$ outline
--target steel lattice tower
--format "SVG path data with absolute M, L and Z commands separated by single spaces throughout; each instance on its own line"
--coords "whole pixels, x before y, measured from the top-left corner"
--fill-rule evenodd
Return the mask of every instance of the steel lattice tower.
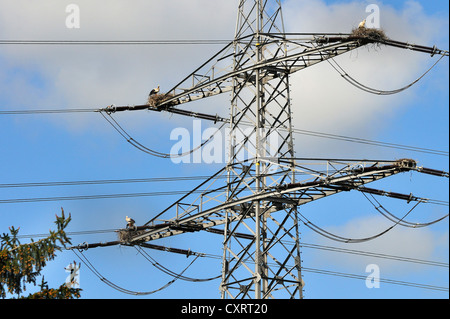
M 294 172 L 289 166 L 282 168 L 269 159 L 278 158 L 292 159 L 294 155 L 292 133 L 289 76 L 285 63 L 275 66 L 256 67 L 263 61 L 285 57 L 287 53 L 286 44 L 282 41 L 275 41 L 266 35 L 272 32 L 283 34 L 284 29 L 280 2 L 269 11 L 267 2 L 255 1 L 241 1 L 239 5 L 234 45 L 234 72 L 249 68 L 249 71 L 233 76 L 230 122 L 230 142 L 228 168 L 228 200 L 235 200 L 240 184 L 234 181 L 246 181 L 246 189 L 240 189 L 239 193 L 257 194 L 281 182 L 294 183 Z M 255 298 L 267 298 L 280 289 L 284 290 L 289 297 L 302 297 L 302 288 L 298 223 L 296 207 L 287 207 L 283 201 L 256 200 L 236 209 L 226 210 L 226 217 L 223 257 L 222 297 L 244 297 L 252 291 Z M 241 229 L 249 229 L 254 237 L 250 242 L 235 235 Z M 288 247 L 283 243 L 282 238 L 292 241 L 293 245 Z M 248 122 L 250 126 L 242 126 L 242 122 Z M 230 220 L 236 220 L 233 224 Z
M 110 114 L 119 111 L 144 109 L 160 112 L 165 111 L 228 125 L 228 159 L 225 166 L 195 188 L 141 226 L 126 230 L 127 234 L 118 242 L 90 244 L 89 248 L 119 244 L 167 250 L 163 247 L 147 243 L 183 233 L 208 232 L 223 236 L 222 272 L 220 290 L 222 298 L 303 298 L 303 288 L 299 223 L 309 223 L 300 212 L 301 205 L 344 191 L 353 190 L 411 201 L 423 201 L 420 197 L 387 192 L 365 187 L 369 183 L 403 172 L 413 171 L 448 177 L 448 173 L 420 167 L 411 159 L 387 161 L 322 159 L 303 159 L 295 157 L 294 150 L 289 78 L 291 74 L 368 44 L 377 43 L 423 52 L 449 56 L 447 51 L 390 40 L 349 34 L 319 34 L 285 33 L 280 0 L 273 2 L 265 0 L 239 0 L 235 39 L 167 92 L 157 103 L 134 106 L 109 107 L 100 111 Z M 180 105 L 224 93 L 232 94 L 229 118 L 182 109 Z M 195 254 L 189 251 L 172 249 L 167 251 Z M 331 234 L 315 229 L 329 238 Z M 335 237 L 339 242 L 345 239 Z

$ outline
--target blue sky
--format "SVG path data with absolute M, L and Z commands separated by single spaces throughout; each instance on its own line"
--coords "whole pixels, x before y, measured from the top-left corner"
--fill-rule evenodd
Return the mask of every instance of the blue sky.
M 150 89 L 160 83 L 162 90 L 172 87 L 222 47 L 220 46 L 182 45 L 140 46 L 68 46 L 8 45 L 0 44 L 0 111 L 39 109 L 99 108 L 112 104 L 120 105 L 144 103 Z M 189 176 L 208 176 L 221 168 L 221 164 L 175 164 L 169 160 L 153 157 L 132 147 L 97 113 L 66 113 L 62 114 L 0 115 L 1 157 L 0 184 L 131 179 Z M 324 62 L 291 77 L 295 128 L 351 136 L 448 152 L 448 58 L 444 58 L 434 69 L 412 88 L 393 96 L 375 96 L 355 90 Z M 188 3 L 182 0 L 164 1 L 164 6 L 154 6 L 162 1 L 85 1 L 14 1 L 0 0 L 0 39 L 46 40 L 51 39 L 78 40 L 231 39 L 234 32 L 237 1 L 196 0 Z M 178 195 L 103 199 L 4 203 L 10 199 L 62 197 L 106 194 L 145 193 L 192 189 L 199 181 L 158 182 L 36 187 L 0 187 L 0 232 L 5 232 L 12 225 L 21 227 L 21 235 L 43 234 L 53 227 L 54 216 L 63 208 L 73 216 L 68 232 L 109 230 L 125 227 L 125 215 L 133 217 L 138 224 L 144 223 L 177 199 Z M 448 49 L 448 1 L 380 1 L 381 26 L 392 39 Z M 367 85 L 383 89 L 395 89 L 410 83 L 424 73 L 437 59 L 426 54 L 384 47 L 377 50 L 362 49 L 338 58 L 340 65 Z M 422 229 L 396 228 L 378 240 L 360 245 L 343 245 L 327 240 L 303 227 L 302 239 L 305 243 L 359 250 L 448 263 L 448 218 L 440 223 Z M 357 256 L 304 247 L 302 251 L 303 267 L 366 276 L 365 266 L 374 263 L 379 265 L 382 278 L 448 287 L 448 268 Z M 320 226 L 343 236 L 370 236 L 389 226 L 361 194 L 348 193 L 328 198 L 302 207 L 302 213 Z M 291 32 L 347 32 L 365 17 L 367 1 L 299 1 L 287 0 L 283 2 L 286 31 Z M 173 279 L 155 268 L 133 248 L 117 246 L 89 250 L 84 253 L 102 275 L 119 286 L 136 291 L 153 291 Z M 367 289 L 364 280 L 339 277 L 304 271 L 305 298 L 448 298 L 449 293 L 384 283 L 378 289 Z M 295 138 L 298 157 L 365 158 L 390 159 L 413 158 L 422 166 L 448 171 L 448 156 L 377 147 L 300 135 Z M 168 152 L 173 144 L 169 134 L 176 128 L 194 129 L 192 119 L 146 111 L 118 114 L 114 117 L 137 140 L 158 151 Z M 206 283 L 177 282 L 156 294 L 140 297 L 123 294 L 104 284 L 82 264 L 80 281 L 83 298 L 219 298 L 219 280 Z M 220 275 L 221 236 L 208 234 L 188 234 L 166 239 L 156 244 L 208 253 L 211 258 L 199 258 L 184 275 L 201 278 Z M 448 201 L 448 179 L 407 173 L 373 184 L 375 188 Z M 65 250 L 45 268 L 45 276 L 50 284 L 56 286 L 64 282 L 67 275 L 63 268 L 78 257 Z M 196 110 L 228 116 L 229 96 L 220 96 L 209 100 L 196 102 L 188 107 Z M 410 215 L 411 221 L 426 222 L 448 214 L 448 206 L 421 205 Z M 193 258 L 149 250 L 158 262 L 174 271 L 181 272 Z M 115 240 L 115 232 L 72 235 L 73 244 Z M 65 8 L 71 2 L 80 6 L 80 29 L 67 29 Z M 400 201 L 380 197 L 381 202 L 399 216 L 412 207 Z M 204 122 L 201 127 L 208 128 L 212 124 Z

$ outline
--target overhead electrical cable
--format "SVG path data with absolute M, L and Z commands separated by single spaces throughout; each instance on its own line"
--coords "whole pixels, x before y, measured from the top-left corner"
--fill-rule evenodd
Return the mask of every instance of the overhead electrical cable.
M 369 241 L 380 237 L 385 234 L 391 230 L 407 217 L 422 201 L 418 201 L 402 218 L 391 226 L 379 233 L 368 237 L 360 238 L 352 238 L 339 236 L 325 230 L 308 220 L 305 216 L 299 213 L 300 218 L 298 219 L 303 222 L 305 226 L 306 226 L 315 232 L 322 236 L 335 241 L 346 243 L 360 243 Z
M 406 262 L 426 265 L 440 267 L 449 268 L 449 263 L 435 261 L 406 257 L 394 255 L 377 253 L 358 250 L 348 249 L 331 246 L 327 246 L 323 245 L 313 244 L 303 242 L 299 244 L 301 247 L 306 248 L 322 250 L 334 252 L 350 254 L 354 255 L 365 256 L 375 258 L 385 259 L 398 261 L 402 262 Z
M 432 266 L 448 268 L 450 267 L 449 263 L 437 261 L 427 260 L 409 257 L 378 253 L 374 252 L 350 249 L 326 245 L 313 244 L 301 241 L 300 246 L 304 248 L 328 251 L 368 257 L 392 260 L 403 262 L 413 263 Z M 90 234 L 115 233 L 120 229 L 105 229 L 103 230 L 77 231 L 73 232 L 67 232 L 67 236 L 76 236 Z M 48 237 L 48 233 L 46 234 L 34 234 L 18 235 L 17 238 L 33 238 Z M 222 259 L 224 256 L 202 253 L 201 252 L 201 257 L 216 259 Z M 285 244 L 294 244 L 288 240 L 287 240 L 280 240 Z M 171 249 L 165 249 L 163 250 L 170 253 Z
M 185 281 L 196 282 L 202 282 L 211 281 L 219 278 L 223 275 L 219 275 L 214 277 L 200 279 L 198 278 L 187 277 L 172 271 L 159 263 L 144 250 L 140 247 L 138 246 L 134 246 L 137 251 L 148 261 L 156 268 L 161 271 L 169 275 L 174 277 Z M 203 254 L 192 254 L 198 257 L 203 257 Z
M 293 133 L 311 136 L 331 139 L 363 144 L 404 150 L 425 153 L 444 156 L 449 156 L 449 152 L 447 151 L 438 150 L 425 148 L 410 146 L 400 144 L 390 143 L 359 138 L 340 135 L 300 129 L 292 129 Z M 182 154 L 168 154 L 159 152 L 149 149 L 136 141 L 112 118 L 110 114 L 107 114 L 111 117 L 111 121 L 103 115 L 103 112 L 100 112 L 105 119 L 126 141 L 135 147 L 151 155 L 164 158 L 173 157 L 182 157 L 192 153 L 206 144 L 213 138 L 215 134 L 223 128 L 226 122 L 219 127 L 213 135 L 196 148 Z
M 204 146 L 211 141 L 218 132 L 225 126 L 226 122 L 222 123 L 222 124 L 209 138 L 204 141 L 198 146 L 186 152 L 181 153 L 177 154 L 164 153 L 153 150 L 143 145 L 130 136 L 112 116 L 108 112 L 109 120 L 101 111 L 100 113 L 105 119 L 108 123 L 112 125 L 115 130 L 129 143 L 136 148 L 148 154 L 161 158 L 174 158 L 183 157 L 193 153 Z
M 77 253 L 74 248 L 73 252 L 79 259 L 83 261 L 87 268 L 103 282 L 112 288 L 123 293 L 133 295 L 148 295 L 156 293 L 168 287 L 183 276 L 184 272 L 194 263 L 199 256 L 196 256 L 194 260 L 179 274 L 175 275 L 174 279 L 168 282 L 168 283 L 161 287 L 152 291 L 144 292 L 139 292 L 123 288 L 115 284 L 106 278 L 100 273 L 80 250 Z M 396 280 L 384 278 L 379 278 L 378 281 L 384 283 L 431 290 L 448 292 L 450 290 L 446 287 L 417 283 Z M 358 275 L 327 270 L 305 267 L 301 267 L 302 271 L 325 275 L 330 275 L 339 277 L 356 279 L 367 280 L 367 275 Z
M 11 183 L 1 183 L 0 188 L 20 188 L 43 187 L 51 187 L 74 186 L 97 185 L 111 184 L 144 183 L 157 183 L 168 182 L 191 181 L 205 180 L 210 178 L 210 176 L 202 175 L 194 175 L 190 176 L 184 176 L 162 177 L 135 178 L 117 179 L 84 180 L 66 181 L 53 181 L 33 182 Z M 307 173 L 303 172 L 297 172 L 296 175 L 307 175 Z M 227 176 L 218 176 L 217 179 L 227 179 Z M 276 174 L 266 174 L 263 176 L 268 177 Z M 326 171 L 317 171 L 320 173 L 326 173 Z M 328 170 L 329 173 L 332 170 Z
M 196 256 L 188 266 L 180 273 L 178 277 L 176 277 L 161 287 L 157 289 L 150 291 L 144 292 L 140 292 L 127 289 L 124 288 L 115 284 L 103 276 L 92 264 L 87 257 L 83 254 L 81 250 L 76 251 L 76 249 L 73 249 L 74 254 L 83 261 L 87 268 L 92 272 L 103 282 L 112 288 L 120 292 L 127 294 L 139 296 L 140 295 L 150 295 L 160 291 L 168 287 L 181 277 L 188 268 L 196 261 L 199 256 Z
M 155 183 L 168 182 L 189 181 L 205 180 L 211 176 L 175 176 L 173 177 L 133 178 L 125 179 L 92 180 L 64 181 L 57 181 L 35 182 L 13 183 L 4 183 L 0 184 L 0 188 L 17 188 L 40 187 L 50 187 L 73 186 L 96 185 L 113 184 L 136 183 L 150 183 L 157 182 Z
M 292 133 L 303 135 L 336 140 L 375 146 L 396 149 L 411 151 L 416 152 L 425 153 L 434 155 L 449 156 L 449 152 L 448 151 L 432 149 L 401 144 L 385 142 L 367 139 L 354 137 L 335 134 L 302 129 L 292 128 Z M 245 121 L 241 121 L 240 124 L 247 126 L 252 126 L 253 124 Z M 288 132 L 288 130 L 284 128 L 279 128 L 279 130 Z M 266 129 L 271 127 L 265 126 Z
M 368 197 L 368 195 L 363 192 L 361 192 L 363 195 L 373 206 L 380 214 L 389 220 L 393 222 L 398 222 L 398 224 L 404 227 L 415 228 L 419 228 L 428 226 L 432 225 L 441 221 L 449 216 L 449 214 L 445 215 L 444 216 L 430 222 L 424 223 L 415 223 L 406 221 L 401 219 L 390 212 L 377 200 L 373 194 L 368 194 L 371 196 L 372 200 Z
M 427 70 L 418 78 L 412 82 L 405 86 L 401 88 L 393 90 L 385 90 L 375 89 L 367 86 L 361 83 L 352 77 L 337 63 L 333 57 L 326 60 L 332 67 L 335 70 L 348 82 L 357 88 L 366 92 L 377 95 L 390 95 L 399 93 L 411 87 L 418 82 L 436 66 L 441 60 L 445 55 L 441 55 L 439 59 Z
M 82 231 L 66 232 L 66 235 L 69 236 L 90 235 L 93 234 L 99 234 L 112 233 L 117 232 L 117 229 L 104 229 L 100 230 L 88 230 Z M 15 237 L 20 238 L 31 238 L 29 239 L 37 238 L 48 237 L 49 236 L 48 232 L 47 234 L 41 233 L 43 234 L 34 234 L 18 235 Z
M 49 114 L 68 113 L 91 113 L 98 112 L 98 110 L 96 109 L 89 109 L 85 108 L 73 109 L 67 108 L 69 109 L 39 109 L 17 110 L 0 110 L 0 115 L 20 115 L 41 114 Z
M 297 133 L 298 134 L 331 139 L 344 141 L 348 142 L 364 144 L 369 145 L 390 148 L 404 150 L 418 152 L 444 156 L 449 156 L 449 152 L 447 151 L 418 147 L 399 144 L 385 142 L 353 137 L 341 135 L 320 132 L 308 130 L 297 129 L 293 129 L 293 133 Z
M 223 45 L 228 44 L 233 40 L 219 39 L 171 39 L 149 40 L 43 40 L 9 39 L 0 40 L 0 45 L 214 45 L 219 44 Z
M 67 196 L 51 197 L 29 198 L 1 199 L 0 200 L 0 204 L 9 204 L 22 203 L 39 202 L 57 201 L 80 200 L 106 199 L 124 198 L 145 197 L 164 196 L 183 195 L 187 193 L 201 193 L 205 190 L 198 190 L 194 191 L 188 190 L 177 190 L 173 191 L 162 191 L 158 192 L 136 193 L 130 193 L 108 194 L 89 195 Z
M 180 200 L 192 194 L 201 194 L 205 192 L 205 190 L 198 187 L 192 190 L 183 190 L 163 191 L 155 192 L 133 193 L 121 193 L 107 194 L 85 195 L 62 196 L 48 197 L 15 198 L 7 199 L 0 199 L 0 204 L 13 204 L 22 203 L 41 202 L 58 201 L 81 200 L 108 199 L 129 198 L 146 197 L 163 196 L 184 195 Z M 427 199 L 426 202 L 420 201 L 422 203 L 438 205 L 445 206 L 449 206 L 449 202 L 447 201 Z M 163 211 L 164 212 L 166 211 L 179 202 L 178 201 Z M 200 185 L 204 185 L 208 180 L 206 180 Z M 225 186 L 221 187 L 225 190 L 226 188 Z
M 384 278 L 373 278 L 377 282 L 405 286 L 431 290 L 448 292 L 449 288 L 447 287 L 432 285 L 418 283 L 403 281 L 396 280 Z M 339 272 L 333 271 L 314 268 L 302 267 L 302 271 L 326 275 L 338 276 L 339 277 L 367 280 L 367 275 L 359 275 Z
M 348 142 L 357 143 L 381 147 L 404 150 L 443 156 L 450 156 L 448 151 L 425 148 L 392 143 L 359 138 L 335 134 L 293 128 L 292 132 L 297 134 L 316 137 L 343 141 Z M 0 115 L 10 115 L 43 114 L 74 113 L 94 113 L 99 112 L 103 115 L 100 109 L 34 109 L 29 110 L 0 110 Z M 105 118 L 122 136 L 126 140 L 135 147 L 156 156 L 160 155 L 164 158 L 165 153 L 162 153 L 147 149 L 134 140 L 127 136 L 126 132 L 122 131 L 113 121 L 109 121 Z M 244 125 L 251 125 L 248 123 L 240 122 Z M 180 157 L 180 154 L 175 155 Z
M 301 242 L 300 246 L 305 248 L 322 250 L 327 251 L 350 254 L 364 256 L 407 262 L 449 268 L 449 263 L 419 259 L 415 258 L 399 256 L 395 255 L 383 254 L 365 251 L 348 249 L 341 248 L 332 246 L 328 246 Z M 100 230 L 95 230 L 75 231 L 65 233 L 69 236 L 76 236 L 96 234 L 115 233 L 120 229 L 102 229 Z M 18 235 L 17 238 L 37 238 L 48 237 L 48 232 L 47 234 L 41 233 L 43 234 L 32 234 Z M 202 253 L 202 257 L 209 257 L 217 259 L 221 259 L 223 256 L 207 254 Z M 280 241 L 288 245 L 290 242 L 286 240 L 282 240 Z M 171 250 L 165 250 L 169 252 Z

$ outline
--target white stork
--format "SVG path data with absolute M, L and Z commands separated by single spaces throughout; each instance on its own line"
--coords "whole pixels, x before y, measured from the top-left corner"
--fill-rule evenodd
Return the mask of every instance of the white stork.
M 131 218 L 127 216 L 126 216 L 127 228 L 133 228 L 135 223 L 135 221 Z
M 365 28 L 366 19 L 364 19 L 361 23 L 360 21 L 358 28 Z
M 156 94 L 160 91 L 160 87 L 158 84 L 158 87 L 151 90 L 151 93 L 150 91 L 149 96 L 151 96 Z

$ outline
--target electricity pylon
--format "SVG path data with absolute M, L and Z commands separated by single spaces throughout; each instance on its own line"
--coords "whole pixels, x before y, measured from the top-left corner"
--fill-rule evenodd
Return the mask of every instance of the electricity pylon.
M 287 57 L 287 45 L 282 41 L 277 41 L 266 35 L 272 32 L 284 34 L 281 7 L 279 1 L 274 11 L 269 15 L 262 1 L 241 1 L 239 5 L 234 45 L 233 67 L 234 71 L 249 69 L 243 74 L 233 77 L 230 119 L 229 159 L 227 201 L 238 200 L 238 195 L 245 191 L 251 194 L 258 194 L 282 182 L 293 183 L 295 179 L 293 168 L 294 149 L 292 132 L 289 75 L 286 62 L 268 64 L 263 67 L 256 67 L 263 62 Z M 283 198 L 279 200 L 261 200 L 249 201 L 237 209 L 229 209 L 225 211 L 225 235 L 223 247 L 222 297 L 247 296 L 253 289 L 255 299 L 267 298 L 281 286 L 292 297 L 297 294 L 302 297 L 302 287 L 298 222 L 295 205 L 286 207 Z M 253 236 L 250 242 L 235 235 L 239 229 L 249 229 Z M 289 162 L 283 168 L 269 158 L 285 158 Z M 242 131 L 242 120 L 251 123 L 249 134 Z M 292 247 L 288 247 L 281 239 L 285 237 L 293 242 Z M 245 145 L 247 154 L 243 154 Z M 245 185 L 240 189 L 242 181 Z
M 184 79 L 153 105 L 112 107 L 102 110 L 109 114 L 116 111 L 147 109 L 160 112 L 164 111 L 229 124 L 228 160 L 226 166 L 143 225 L 129 230 L 129 235 L 120 244 L 137 245 L 184 233 L 204 231 L 223 235 L 222 275 L 220 289 L 222 298 L 303 298 L 303 288 L 299 223 L 309 223 L 299 212 L 301 205 L 344 191 L 353 190 L 418 202 L 425 200 L 415 196 L 391 193 L 368 188 L 364 185 L 402 172 L 413 171 L 448 177 L 448 173 L 418 167 L 414 160 L 375 161 L 365 160 L 304 160 L 295 157 L 294 149 L 289 78 L 291 74 L 350 51 L 367 44 L 380 42 L 402 48 L 435 54 L 448 55 L 446 51 L 384 39 L 346 34 L 306 34 L 285 32 L 280 1 L 240 0 L 234 40 Z M 220 116 L 179 109 L 180 105 L 227 92 L 232 95 L 229 119 Z

